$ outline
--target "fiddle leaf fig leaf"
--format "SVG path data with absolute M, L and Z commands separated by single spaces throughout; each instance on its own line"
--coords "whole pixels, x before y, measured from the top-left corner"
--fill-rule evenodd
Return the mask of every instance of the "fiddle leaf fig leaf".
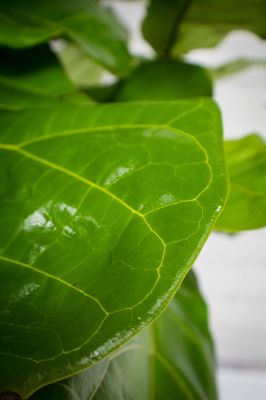
M 154 48 L 160 56 L 165 50 L 172 55 L 180 55 L 196 48 L 201 48 L 212 47 L 218 44 L 221 39 L 232 30 L 241 29 L 248 30 L 266 39 L 266 26 L 265 22 L 266 8 L 266 4 L 265 0 L 257 0 L 253 1 L 247 0 L 203 0 L 151 0 L 147 15 L 143 25 L 144 36 Z
M 158 61 L 147 62 L 142 64 L 136 68 L 128 79 L 121 83 L 116 92 L 115 100 L 119 101 L 152 100 L 174 100 L 182 98 L 208 96 L 212 96 L 212 83 L 208 72 L 204 69 L 196 65 L 186 63 L 174 60 L 156 60 Z
M 58 1 L 48 0 L 41 0 L 37 2 L 33 0 L 11 0 L 7 2 L 4 0 L 0 0 L 0 45 L 10 47 L 17 49 L 31 47 L 48 41 L 52 39 L 65 37 L 74 42 L 87 54 L 94 60 L 103 65 L 118 75 L 125 75 L 129 71 L 132 59 L 128 52 L 126 41 L 127 35 L 125 29 L 111 12 L 98 5 L 96 0 L 79 0 L 75 1 L 63 0 Z
M 0 305 L 1 338 L 0 345 L 0 390 L 19 393 L 22 398 L 26 398 L 39 388 L 79 372 L 101 359 L 120 346 L 157 317 L 167 305 L 190 268 L 207 238 L 224 203 L 227 189 L 224 164 L 220 114 L 214 102 L 208 98 L 189 101 L 103 105 L 94 105 L 83 107 L 71 107 L 64 104 L 44 109 L 31 108 L 19 111 L 2 110 L 0 118 L 0 188 L 0 278 L 1 282 Z
M 242 138 L 238 140 L 225 141 L 225 153 L 229 171 L 230 187 L 229 196 L 223 211 L 216 223 L 216 229 L 232 232 L 261 228 L 266 226 L 266 145 L 264 141 L 260 136 L 253 134 Z
M 111 400 L 115 399 L 132 400 L 149 400 L 151 397 L 156 400 L 167 399 L 185 400 L 189 399 L 206 400 L 213 400 L 217 398 L 215 386 L 215 360 L 211 336 L 208 328 L 207 309 L 196 282 L 194 275 L 190 272 L 167 309 L 157 321 L 139 334 L 111 356 L 101 361 L 84 372 L 65 380 L 46 387 L 35 393 L 29 400 L 88 400 Z
M 236 74 L 250 68 L 257 67 L 262 67 L 266 68 L 266 59 L 260 58 L 248 59 L 250 58 L 240 58 L 235 60 L 227 62 L 217 67 L 209 68 L 209 72 L 213 78 L 214 79 L 222 79 L 226 77 L 231 75 Z
M 24 50 L 16 51 L 6 48 L 0 48 L 1 63 L 0 68 L 0 104 L 11 108 L 46 107 L 50 107 L 52 102 L 56 104 L 59 101 L 67 101 L 71 103 L 88 103 L 93 101 L 83 93 L 77 91 L 74 85 L 67 76 L 56 57 L 46 45 L 42 45 L 34 48 Z
M 159 56 L 167 56 L 175 42 L 177 37 L 177 28 L 182 20 L 188 6 L 189 6 L 190 0 L 150 0 L 145 20 L 144 18 L 142 29 L 144 37 L 152 46 Z
M 84 88 L 99 84 L 102 77 L 106 71 L 102 67 L 91 60 L 79 47 L 68 42 L 60 42 L 60 46 L 54 46 L 56 54 L 63 66 L 67 74 L 73 83 L 78 87 Z
M 265 0 L 257 0 L 253 1 L 247 0 L 236 0 L 232 2 L 231 0 L 192 0 L 178 32 L 178 39 L 173 48 L 172 54 L 180 54 L 196 48 L 211 47 L 217 45 L 224 36 L 233 30 L 241 29 L 248 30 L 266 39 L 266 27 L 265 22 L 266 8 L 266 4 Z

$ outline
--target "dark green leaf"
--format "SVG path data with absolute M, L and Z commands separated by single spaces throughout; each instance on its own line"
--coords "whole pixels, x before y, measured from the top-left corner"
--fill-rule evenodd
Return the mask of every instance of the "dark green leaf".
M 67 77 L 55 56 L 46 45 L 41 46 L 25 50 L 11 50 L 7 48 L 0 48 L 0 55 L 1 59 L 0 70 L 0 81 L 12 87 L 16 87 L 33 93 L 54 96 L 62 95 L 70 92 L 74 90 L 74 86 Z
M 72 102 L 83 102 L 87 103 L 91 100 L 82 93 L 77 92 L 73 83 L 69 80 L 54 54 L 49 49 L 47 46 L 43 45 L 32 49 L 22 50 L 16 51 L 5 48 L 0 48 L 1 65 L 0 66 L 0 104 L 13 108 L 22 108 L 31 106 L 36 107 L 43 107 L 51 106 L 51 102 L 57 104 L 58 100 Z
M 226 180 L 223 159 L 220 113 L 211 99 L 175 102 L 122 104 L 117 105 L 77 107 L 60 106 L 50 109 L 31 109 L 18 112 L 2 111 L 0 118 L 0 182 L 0 279 L 1 283 L 0 304 L 1 337 L 0 346 L 0 390 L 11 390 L 25 397 L 46 384 L 70 376 L 102 358 L 126 341 L 154 319 L 166 306 L 191 266 L 210 232 L 226 197 Z
M 132 75 L 125 82 L 121 84 L 114 98 L 119 101 L 144 100 L 173 100 L 181 98 L 208 96 L 212 96 L 212 85 L 211 80 L 207 72 L 202 68 L 198 66 L 177 61 L 162 60 L 160 61 L 147 62 L 141 65 L 133 71 Z
M 69 379 L 44 388 L 32 396 L 30 400 L 115 400 L 120 399 L 127 400 L 131 399 L 138 400 L 170 400 L 174 399 L 183 400 L 216 400 L 215 381 L 215 365 L 212 342 L 208 328 L 206 306 L 197 286 L 195 277 L 191 272 L 184 282 L 168 308 L 160 318 L 151 326 L 142 332 L 110 357 L 102 361 L 86 371 Z
M 178 32 L 178 39 L 173 49 L 173 54 L 180 54 L 196 48 L 201 48 L 212 47 L 219 43 L 222 38 L 232 30 L 241 29 L 248 30 L 257 34 L 263 38 L 266 38 L 266 26 L 265 22 L 266 14 L 266 0 L 192 0 L 190 7 L 189 7 Z
M 105 66 L 119 75 L 123 75 L 127 73 L 130 67 L 131 62 L 131 58 L 127 50 L 126 41 L 126 35 L 125 31 L 113 14 L 97 4 L 95 0 L 77 0 L 73 1 L 67 0 L 41 0 L 37 1 L 33 0 L 0 0 L 0 44 L 6 46 L 17 48 L 24 48 L 36 45 L 58 37 L 67 37 L 78 45 L 92 58 Z
M 183 17 L 190 2 L 190 0 L 150 0 L 150 2 L 145 20 L 144 20 L 142 28 L 144 37 L 153 47 L 159 56 L 167 56 L 176 40 L 177 32 L 177 28 Z
M 215 46 L 226 34 L 233 30 L 240 29 L 249 30 L 259 35 L 263 38 L 266 38 L 266 26 L 265 22 L 266 14 L 266 0 L 171 0 L 151 0 L 151 4 L 144 24 L 144 34 L 147 39 L 159 54 L 165 53 L 165 49 L 173 55 L 178 55 L 193 49 Z
M 223 211 L 216 224 L 216 229 L 232 232 L 260 228 L 266 226 L 266 145 L 262 138 L 256 135 L 249 135 L 239 140 L 229 141 L 225 142 L 225 153 L 229 171 L 230 187 L 229 198 Z
M 90 97 L 91 98 L 97 102 L 102 103 L 109 103 L 114 101 L 116 97 L 116 94 L 120 86 L 121 82 L 120 81 L 116 81 L 113 83 L 109 84 L 105 84 L 92 86 L 86 89 L 86 92 Z

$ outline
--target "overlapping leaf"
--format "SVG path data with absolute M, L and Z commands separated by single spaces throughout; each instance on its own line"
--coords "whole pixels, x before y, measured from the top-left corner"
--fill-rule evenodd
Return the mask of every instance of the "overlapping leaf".
M 24 48 L 36 45 L 58 37 L 66 37 L 73 41 L 79 46 L 93 59 L 119 75 L 124 75 L 130 70 L 131 58 L 126 47 L 126 35 L 125 30 L 114 15 L 110 12 L 99 6 L 95 0 L 78 0 L 74 1 L 66 0 L 55 1 L 51 0 L 40 0 L 37 2 L 33 0 L 9 0 L 11 1 L 0 0 L 0 45 L 15 48 Z
M 30 400 L 89 400 L 113 400 L 122 399 L 147 400 L 151 398 L 156 400 L 173 399 L 185 400 L 189 399 L 206 400 L 216 400 L 215 381 L 215 365 L 212 342 L 208 329 L 206 306 L 202 298 L 193 275 L 189 273 L 175 297 L 166 311 L 154 324 L 142 332 L 109 358 L 102 361 L 86 371 L 67 380 L 45 387 L 32 396 Z
M 190 3 L 190 0 L 150 0 L 147 15 L 143 23 L 143 33 L 145 38 L 152 46 L 159 56 L 167 56 L 170 52 L 176 40 L 178 27 L 186 13 L 188 7 Z
M 208 97 L 212 95 L 212 85 L 211 74 L 203 68 L 196 65 L 174 60 L 156 60 L 154 61 L 146 61 L 142 63 L 132 71 L 131 75 L 124 80 L 121 80 L 110 85 L 106 85 L 91 87 L 87 90 L 90 96 L 95 100 L 100 102 L 121 101 L 133 101 L 154 100 L 152 101 L 175 100 L 185 98 L 201 97 L 205 96 Z
M 216 229 L 234 232 L 243 230 L 256 229 L 266 226 L 266 145 L 263 139 L 257 135 L 249 135 L 238 140 L 225 141 L 225 151 L 229 172 L 230 185 L 229 198 L 223 211 L 216 224 Z
M 31 49 L 16 51 L 5 48 L 0 49 L 1 64 L 0 67 L 0 104 L 13 109 L 33 107 L 36 108 L 47 107 L 51 107 L 52 103 L 56 104 L 60 101 L 66 101 L 72 103 L 88 103 L 92 101 L 83 93 L 77 91 L 74 85 L 69 79 L 55 56 L 47 46 L 43 45 Z
M 212 82 L 206 70 L 196 65 L 186 63 L 174 60 L 156 60 L 158 61 L 147 62 L 142 64 L 134 70 L 130 77 L 118 87 L 114 98 L 118 101 L 149 100 L 174 100 L 182 98 L 189 98 L 212 95 Z
M 106 71 L 99 65 L 95 63 L 87 56 L 85 52 L 81 50 L 78 46 L 71 44 L 67 42 L 63 42 L 58 46 L 54 46 L 57 55 L 63 65 L 66 72 L 70 78 L 73 83 L 78 87 L 84 88 L 96 85 L 100 82 L 102 76 Z
M 152 0 L 143 27 L 145 37 L 151 44 L 159 54 L 168 53 L 175 55 L 197 48 L 210 47 L 214 46 L 229 32 L 236 29 L 242 29 L 249 30 L 259 35 L 264 39 L 266 36 L 266 26 L 265 22 L 266 10 L 266 4 L 265 0 L 237 0 L 233 1 L 229 0 Z M 168 18 L 163 18 L 165 14 Z
M 0 390 L 12 390 L 26 397 L 38 388 L 84 369 L 119 346 L 156 317 L 164 309 L 193 262 L 207 237 L 225 200 L 226 182 L 223 161 L 220 115 L 212 100 L 195 100 L 166 103 L 123 104 L 103 106 L 71 107 L 64 105 L 49 109 L 31 109 L 18 112 L 3 110 L 0 120 L 1 143 L 0 148 L 1 175 L 0 240 L 1 281 L 0 306 L 1 337 Z

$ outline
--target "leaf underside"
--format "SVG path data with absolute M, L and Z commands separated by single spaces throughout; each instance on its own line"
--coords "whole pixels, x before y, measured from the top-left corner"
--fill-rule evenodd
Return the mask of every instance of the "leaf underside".
M 68 0 L 40 0 L 37 2 L 34 0 L 0 0 L 0 45 L 18 49 L 27 48 L 41 44 L 53 39 L 62 38 L 66 38 L 75 43 L 80 48 L 90 57 L 113 72 L 123 76 L 129 72 L 132 61 L 132 58 L 128 51 L 126 42 L 127 36 L 125 29 L 111 12 L 98 5 L 97 0 L 75 0 L 75 2 Z
M 215 362 L 212 342 L 208 327 L 206 306 L 197 286 L 195 276 L 190 272 L 167 309 L 157 321 L 138 335 L 110 357 L 101 361 L 86 371 L 71 378 L 48 386 L 35 393 L 29 400 L 114 400 L 118 399 L 129 400 L 148 400 L 152 398 L 156 400 L 174 399 L 183 400 L 191 399 L 196 400 L 213 400 L 217 398 L 215 388 Z
M 0 390 L 12 390 L 25 398 L 42 386 L 81 371 L 118 347 L 149 323 L 165 308 L 191 266 L 212 228 L 226 197 L 226 181 L 223 157 L 220 115 L 215 104 L 209 98 L 178 102 L 122 104 L 102 106 L 70 107 L 63 104 L 50 108 L 13 111 L 2 109 L 0 120 L 0 230 L 0 279 L 2 283 L 0 298 L 1 341 L 0 346 Z

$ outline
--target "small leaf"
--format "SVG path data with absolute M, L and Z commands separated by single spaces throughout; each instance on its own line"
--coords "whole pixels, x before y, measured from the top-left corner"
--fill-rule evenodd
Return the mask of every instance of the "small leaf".
M 216 229 L 232 232 L 253 229 L 257 229 L 266 226 L 266 145 L 262 138 L 257 135 L 249 135 L 241 139 L 225 142 L 225 153 L 229 171 L 230 186 L 229 197 L 223 211 L 216 224 Z
M 211 99 L 191 101 L 123 104 L 77 107 L 63 105 L 47 109 L 31 109 L 17 112 L 2 110 L 0 118 L 0 277 L 1 282 L 0 305 L 1 338 L 0 345 L 0 390 L 17 392 L 24 398 L 42 386 L 81 371 L 110 353 L 151 322 L 166 306 L 190 268 L 212 228 L 226 197 L 226 179 L 223 158 L 220 113 Z
M 159 56 L 167 56 L 171 50 L 177 38 L 177 28 L 181 22 L 183 17 L 190 2 L 190 0 L 150 0 L 149 6 L 147 11 L 147 15 L 143 23 L 142 29 L 144 37 L 153 47 Z
M 11 0 L 7 2 L 4 0 L 0 0 L 0 45 L 16 48 L 24 48 L 34 46 L 52 39 L 60 37 L 66 37 L 73 41 L 86 53 L 93 59 L 97 61 L 119 75 L 124 75 L 129 71 L 131 62 L 132 61 L 127 49 L 126 40 L 126 32 L 117 19 L 110 11 L 106 10 L 94 0 L 74 0 L 76 1 L 64 0 L 57 1 L 49 0 L 40 0 L 37 2 L 33 0 Z
M 208 329 L 207 314 L 206 306 L 197 286 L 195 276 L 190 272 L 164 314 L 151 326 L 142 332 L 110 357 L 98 363 L 86 371 L 67 380 L 50 385 L 35 393 L 29 400 L 85 400 L 109 400 L 114 399 L 133 400 L 148 400 L 152 398 L 156 400 L 172 399 L 185 400 L 189 399 L 206 400 L 213 400 L 217 399 L 215 387 L 215 364 L 212 340 Z
M 241 59 L 234 60 L 230 62 L 228 62 L 215 68 L 210 69 L 210 74 L 212 75 L 213 79 L 220 79 L 236 73 L 242 72 L 244 70 L 254 67 L 266 67 L 266 59 L 259 59 L 261 58 L 256 59 L 240 58 Z
M 144 63 L 134 70 L 130 77 L 122 83 L 116 92 L 115 100 L 120 101 L 145 100 L 173 100 L 183 98 L 206 96 L 212 96 L 212 83 L 207 71 L 198 66 L 174 60 L 161 60 Z

